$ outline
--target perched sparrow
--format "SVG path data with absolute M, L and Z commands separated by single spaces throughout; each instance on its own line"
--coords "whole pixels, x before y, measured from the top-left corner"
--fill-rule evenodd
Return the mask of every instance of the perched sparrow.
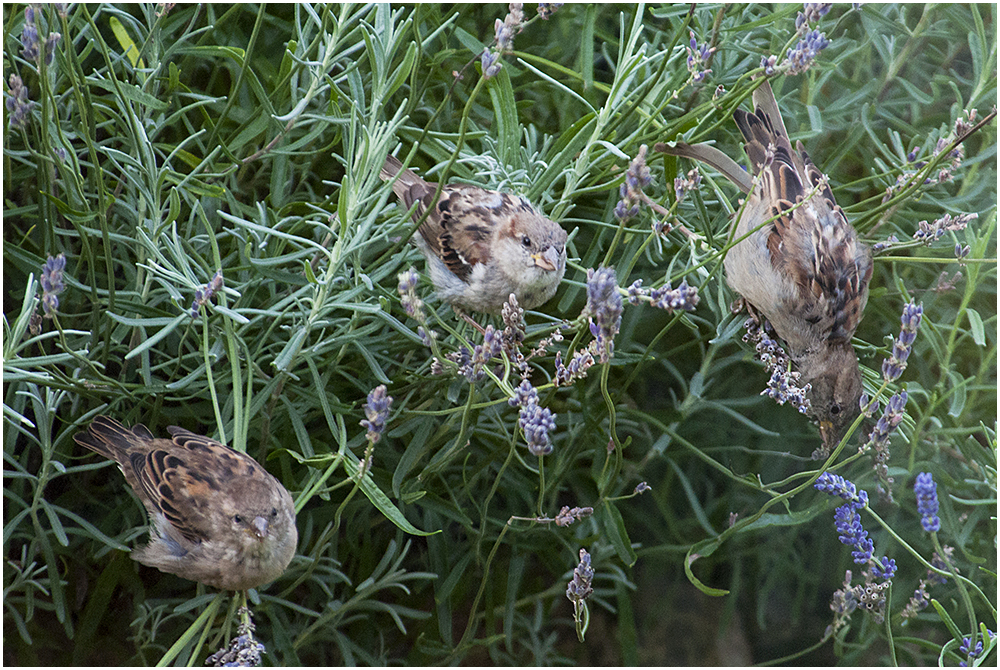
M 540 214 L 522 197 L 470 185 L 450 184 L 443 187 L 437 203 L 421 225 L 414 241 L 426 257 L 428 272 L 441 298 L 456 307 L 478 312 L 497 313 L 513 292 L 522 308 L 530 309 L 541 305 L 553 296 L 565 272 L 567 234 L 559 225 Z M 406 208 L 418 203 L 412 219 L 419 220 L 432 203 L 438 184 L 427 182 L 410 170 L 403 170 L 399 160 L 389 155 L 380 173 L 384 181 L 395 180 L 391 187 Z
M 862 385 L 858 362 L 850 342 L 863 314 L 873 267 L 869 248 L 860 242 L 821 174 L 798 142 L 793 150 L 769 82 L 765 82 L 753 92 L 754 114 L 737 109 L 733 116 L 746 142 L 745 149 L 757 180 L 752 178 L 724 153 L 708 145 L 658 144 L 655 149 L 704 162 L 717 169 L 750 196 L 736 225 L 734 240 L 750 235 L 727 252 L 724 263 L 728 283 L 753 308 L 764 315 L 785 343 L 804 383 L 810 383 L 810 414 L 819 424 L 826 446 L 838 441 L 857 414 Z
M 131 553 L 139 563 L 223 590 L 244 590 L 266 584 L 282 574 L 294 555 L 298 541 L 293 500 L 285 488 L 253 459 L 218 442 L 174 426 L 168 428 L 173 440 L 156 438 L 140 423 L 129 429 L 111 418 L 99 415 L 86 430 L 73 436 L 77 443 L 117 462 L 127 481 L 149 513 L 153 528 L 148 545 Z

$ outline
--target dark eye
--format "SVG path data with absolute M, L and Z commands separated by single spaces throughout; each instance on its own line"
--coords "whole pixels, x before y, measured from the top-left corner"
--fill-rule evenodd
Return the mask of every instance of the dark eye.
M 523 235 L 521 239 L 522 246 L 526 248 L 530 248 L 532 244 L 530 237 L 527 236 L 527 235 Z
M 831 415 L 835 416 L 839 415 L 841 411 L 841 407 L 838 403 L 834 403 L 830 409 Z
M 276 518 L 278 514 L 278 510 L 276 508 L 272 508 L 271 514 L 272 518 Z
M 241 516 L 242 515 L 237 514 L 232 517 L 233 521 L 237 524 L 241 524 L 243 520 Z

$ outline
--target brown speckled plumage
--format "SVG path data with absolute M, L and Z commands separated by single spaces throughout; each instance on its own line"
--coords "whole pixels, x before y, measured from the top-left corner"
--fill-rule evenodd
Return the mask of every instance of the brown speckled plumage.
M 746 142 L 745 149 L 757 182 L 721 152 L 707 145 L 659 144 L 657 150 L 700 160 L 714 166 L 750 196 L 733 232 L 735 240 L 750 235 L 730 249 L 724 262 L 728 284 L 769 321 L 785 343 L 805 383 L 810 383 L 811 416 L 819 422 L 827 444 L 838 438 L 857 415 L 862 386 L 859 365 L 850 342 L 862 317 L 872 273 L 870 249 L 859 238 L 839 206 L 825 180 L 799 142 L 793 149 L 770 86 L 766 81 L 753 93 L 754 113 L 737 109 L 733 116 Z
M 174 426 L 168 427 L 173 439 L 156 438 L 140 423 L 130 429 L 108 417 L 96 417 L 86 431 L 75 434 L 75 442 L 117 462 L 127 481 L 149 513 L 152 524 L 151 539 L 145 547 L 132 551 L 132 557 L 140 563 L 224 590 L 242 590 L 259 586 L 280 577 L 294 555 L 297 542 L 293 499 L 282 485 L 253 459 L 214 440 Z
M 523 197 L 464 184 L 444 185 L 437 202 L 420 227 L 414 241 L 428 259 L 428 272 L 443 300 L 460 308 L 489 313 L 497 313 L 511 293 L 515 293 L 521 306 L 529 309 L 538 306 L 553 296 L 565 270 L 567 234 L 559 225 L 543 216 Z M 414 221 L 419 220 L 431 205 L 438 185 L 424 180 L 410 170 L 403 170 L 398 159 L 389 155 L 379 175 L 386 181 L 393 180 L 392 188 L 406 209 L 416 206 L 413 216 Z

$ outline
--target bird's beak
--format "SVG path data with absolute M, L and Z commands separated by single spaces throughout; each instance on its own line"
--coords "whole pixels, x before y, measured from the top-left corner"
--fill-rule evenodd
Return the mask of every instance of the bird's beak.
M 269 527 L 268 520 L 262 516 L 256 516 L 251 524 L 252 528 L 252 533 L 258 540 L 262 540 L 267 537 Z
M 825 448 L 829 449 L 835 444 L 836 440 L 835 434 L 832 422 L 825 420 L 819 422 L 819 427 L 823 444 Z
M 550 246 L 542 253 L 531 254 L 536 266 L 546 271 L 554 271 L 558 268 L 559 253 L 555 246 Z

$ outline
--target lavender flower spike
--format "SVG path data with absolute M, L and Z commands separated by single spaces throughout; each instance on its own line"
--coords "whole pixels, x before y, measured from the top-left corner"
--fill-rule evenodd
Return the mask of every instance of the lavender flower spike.
M 606 363 L 613 356 L 614 338 L 619 331 L 623 309 L 623 299 L 618 290 L 617 279 L 613 268 L 604 267 L 597 270 L 588 269 L 587 288 L 588 301 L 587 310 L 590 316 L 590 329 L 597 342 L 600 363 Z
M 65 288 L 63 277 L 66 261 L 65 255 L 61 253 L 54 258 L 49 256 L 42 269 L 40 277 L 40 284 L 43 290 L 42 305 L 46 317 L 52 318 L 58 309 L 59 303 L 58 294 L 62 292 Z
M 837 508 L 834 517 L 835 525 L 840 541 L 853 547 L 852 555 L 856 564 L 867 564 L 872 557 L 874 546 L 862 524 L 858 511 L 868 504 L 868 494 L 865 490 L 858 491 L 855 485 L 841 476 L 824 471 L 813 485 L 816 489 L 844 499 L 847 503 Z
M 379 441 L 385 429 L 388 416 L 393 400 L 387 393 L 386 385 L 380 385 L 368 393 L 367 401 L 363 408 L 367 418 L 359 423 L 367 429 L 366 439 L 373 445 Z
M 917 500 L 917 512 L 922 515 L 921 523 L 926 532 L 936 532 L 940 530 L 940 520 L 937 515 L 939 508 L 936 485 L 930 472 L 918 474 L 914 486 L 914 490 Z
M 572 579 L 569 583 L 566 592 L 567 598 L 573 602 L 575 611 L 580 608 L 584 600 L 593 593 L 592 582 L 594 571 L 591 565 L 591 556 L 585 549 L 581 549 L 579 553 L 580 559 L 579 565 L 574 570 L 574 574 Z
M 904 306 L 901 318 L 901 329 L 899 337 L 895 340 L 891 357 L 884 362 L 882 367 L 883 377 L 886 381 L 894 381 L 898 379 L 906 367 L 906 363 L 916 337 L 918 329 L 922 319 L 922 305 L 911 302 Z
M 35 103 L 29 99 L 28 89 L 24 85 L 22 80 L 17 74 L 11 74 L 9 80 L 8 97 L 5 102 L 6 109 L 11 113 L 9 117 L 9 127 L 14 128 L 26 128 L 31 118 L 31 112 Z

